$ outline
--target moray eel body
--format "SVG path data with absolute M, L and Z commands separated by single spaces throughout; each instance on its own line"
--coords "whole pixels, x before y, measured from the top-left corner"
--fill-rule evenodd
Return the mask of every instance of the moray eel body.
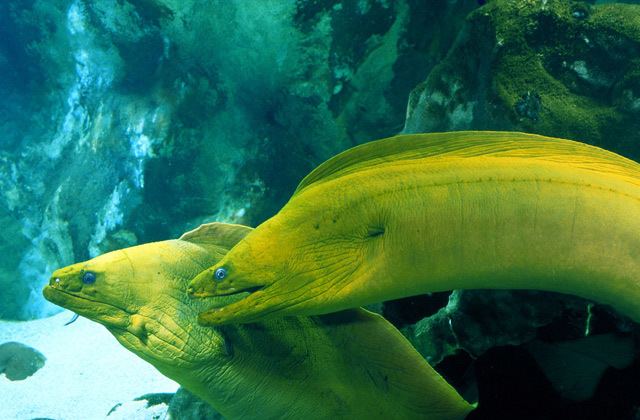
M 195 322 L 198 313 L 212 304 L 222 305 L 235 298 L 216 298 L 207 302 L 190 300 L 185 292 L 188 281 L 204 268 L 213 264 L 250 229 L 242 226 L 213 223 L 186 234 L 181 239 L 152 243 L 112 252 L 88 261 L 57 270 L 44 290 L 45 298 L 107 327 L 120 343 L 217 409 L 226 418 L 394 418 L 463 419 L 471 408 L 442 377 L 435 372 L 398 331 L 380 316 L 359 309 L 318 317 L 292 317 L 261 323 L 214 328 L 202 327 Z
M 499 132 L 462 132 L 398 136 L 358 146 L 330 159 L 307 176 L 282 210 L 243 239 L 217 264 L 193 279 L 188 292 L 195 297 L 233 294 L 246 289 L 254 293 L 229 306 L 204 312 L 198 319 L 204 324 L 223 324 L 229 322 L 246 322 L 289 314 L 321 314 L 380 301 L 431 292 L 463 288 L 538 289 L 572 294 L 609 304 L 636 321 L 640 321 L 640 165 L 611 152 L 577 142 L 521 133 Z

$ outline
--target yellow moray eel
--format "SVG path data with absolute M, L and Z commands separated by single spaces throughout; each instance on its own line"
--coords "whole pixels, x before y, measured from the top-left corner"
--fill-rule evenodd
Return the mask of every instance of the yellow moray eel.
M 198 319 L 203 324 L 241 323 L 285 315 L 306 315 L 327 313 L 375 302 L 431 292 L 455 289 L 537 289 L 573 294 L 611 305 L 636 321 L 640 321 L 640 165 L 608 151 L 574 141 L 514 132 L 456 132 L 397 136 L 357 146 L 328 160 L 308 175 L 285 206 L 236 245 L 222 260 L 197 276 L 190 284 L 189 292 L 192 297 L 219 296 L 245 291 L 254 292 L 238 302 L 202 313 Z
M 122 345 L 213 406 L 226 418 L 261 419 L 420 418 L 435 420 L 461 420 L 472 408 L 415 350 L 395 328 L 381 317 L 361 309 L 347 311 L 319 317 L 292 317 L 254 324 L 207 328 L 194 323 L 198 312 L 213 304 L 222 305 L 233 299 L 229 297 L 203 301 L 190 300 L 185 292 L 189 280 L 203 269 L 219 260 L 251 228 L 216 223 L 202 226 L 176 240 L 157 242 L 116 251 L 55 271 L 43 294 L 48 300 L 104 325 Z

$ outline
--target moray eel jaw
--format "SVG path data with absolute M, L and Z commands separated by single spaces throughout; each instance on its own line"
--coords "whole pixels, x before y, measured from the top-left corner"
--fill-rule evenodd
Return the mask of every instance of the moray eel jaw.
M 304 207 L 308 197 L 304 196 L 291 202 L 297 205 L 292 212 L 290 203 L 275 216 L 262 224 L 235 246 L 216 264 L 202 272 L 191 281 L 188 290 L 190 296 L 196 298 L 236 294 L 240 292 L 250 292 L 246 297 L 234 303 L 200 313 L 198 323 L 208 326 L 235 323 L 250 323 L 260 319 L 273 319 L 294 312 L 299 315 L 307 315 L 316 302 L 328 303 L 321 313 L 328 313 L 345 308 L 340 307 L 351 288 L 350 284 L 363 282 L 381 273 L 376 260 L 383 244 L 384 232 L 379 213 L 367 210 L 362 213 L 357 225 L 332 210 L 333 197 L 323 200 L 315 200 L 313 217 L 299 213 L 298 208 Z M 325 288 L 308 287 L 322 277 Z M 373 261 L 366 272 L 361 269 L 365 260 Z M 274 246 L 273 235 L 280 235 L 280 240 Z M 221 279 L 217 274 L 221 268 L 225 271 Z
M 78 263 L 55 271 L 52 275 L 48 284 L 43 290 L 44 297 L 53 303 L 73 311 L 79 314 L 102 324 L 108 328 L 121 330 L 129 332 L 141 340 L 147 339 L 144 325 L 136 314 L 134 308 L 121 299 L 105 299 L 105 293 L 111 293 L 115 289 L 110 286 L 110 281 L 105 279 L 101 271 L 82 263 Z M 118 290 L 120 295 L 125 297 L 126 291 Z
M 129 323 L 128 319 L 131 315 L 124 310 L 112 305 L 97 301 L 91 300 L 85 297 L 65 291 L 55 284 L 50 284 L 43 289 L 43 295 L 49 301 L 57 305 L 73 311 L 80 315 L 96 321 L 110 328 L 126 329 Z
M 224 266 L 218 263 L 217 265 L 200 273 L 192 280 L 187 289 L 187 294 L 192 298 L 218 297 L 244 294 L 246 297 L 242 299 L 245 305 L 248 304 L 255 309 L 258 309 L 262 298 L 266 290 L 274 284 L 269 285 L 261 284 L 255 281 L 244 280 L 238 276 L 229 281 L 221 282 L 216 278 L 215 273 L 218 268 Z M 225 322 L 218 322 L 219 318 L 230 310 L 234 310 L 235 304 L 225 306 L 213 308 L 198 315 L 198 323 L 205 326 L 220 325 L 225 324 Z M 238 312 L 234 311 L 234 321 L 237 321 Z M 251 322 L 250 318 L 243 322 Z M 229 271 L 233 274 L 233 269 Z
M 187 295 L 192 298 L 200 298 L 245 295 L 242 301 L 257 310 L 266 291 L 278 286 L 286 276 L 286 267 L 275 267 L 267 265 L 257 265 L 253 263 L 257 255 L 265 256 L 265 250 L 259 246 L 247 247 L 244 241 L 240 241 L 237 245 L 232 248 L 231 255 L 227 254 L 216 264 L 201 272 L 190 281 L 187 290 Z M 224 324 L 216 321 L 219 315 L 224 314 L 236 307 L 232 304 L 221 307 L 211 308 L 206 312 L 201 312 L 198 318 L 199 324 L 208 326 Z M 241 259 L 233 259 L 233 252 L 239 252 L 248 257 Z M 222 278 L 216 275 L 221 270 L 225 270 Z M 284 245 L 280 251 L 289 252 Z M 258 244 L 267 242 L 259 240 Z M 251 322 L 248 318 L 245 322 Z
M 80 315 L 104 325 L 108 329 L 120 340 L 135 341 L 140 348 L 146 346 L 150 331 L 157 331 L 153 326 L 154 320 L 140 315 L 140 309 L 129 297 L 131 293 L 125 280 L 133 276 L 133 272 L 127 255 L 122 251 L 116 251 L 104 255 L 88 262 L 75 264 L 55 271 L 50 278 L 49 283 L 43 290 L 44 297 L 53 303 L 73 311 Z M 118 276 L 107 276 L 108 267 L 118 267 Z
M 206 300 L 200 302 L 187 299 L 184 290 L 188 279 L 197 273 L 198 267 L 204 267 L 216 261 L 202 249 L 187 242 L 174 240 L 142 245 L 105 254 L 88 261 L 72 265 L 55 271 L 43 292 L 45 299 L 105 326 L 123 346 L 146 360 L 168 376 L 175 377 L 203 366 L 214 366 L 227 361 L 228 345 L 220 332 L 210 328 L 195 328 L 186 330 L 183 326 L 192 324 L 204 303 L 208 309 L 212 303 Z M 234 298 L 220 298 L 218 304 L 226 304 Z M 180 358 L 170 357 L 173 350 L 180 353 Z M 201 350 L 205 346 L 211 350 L 205 353 Z
M 277 219 L 267 221 L 246 237 L 254 239 L 251 247 L 246 246 L 244 241 L 232 248 L 221 261 L 201 273 L 192 280 L 188 289 L 189 295 L 194 298 L 214 296 L 235 295 L 241 292 L 250 292 L 245 298 L 222 307 L 212 308 L 199 314 L 198 321 L 201 325 L 210 326 L 234 323 L 250 323 L 260 319 L 271 319 L 283 316 L 294 310 L 299 315 L 306 314 L 307 308 L 313 306 L 313 302 L 331 300 L 323 314 L 337 310 L 350 287 L 340 288 L 341 283 L 348 286 L 347 278 L 368 278 L 379 273 L 371 270 L 367 273 L 360 270 L 363 258 L 375 258 L 381 236 L 377 235 L 375 239 L 370 238 L 371 229 L 363 229 L 350 223 L 342 223 L 337 216 L 330 216 L 329 220 L 294 220 L 286 232 L 298 233 L 304 231 L 309 232 L 304 243 L 297 245 L 304 252 L 298 253 L 302 258 L 292 264 L 290 256 L 297 250 L 289 246 L 285 237 L 275 248 L 270 240 Z M 325 294 L 323 289 L 305 287 L 316 280 L 321 275 L 327 285 L 335 285 L 330 294 Z M 215 273 L 222 269 L 226 270 L 223 278 L 218 278 Z M 338 229 L 342 234 L 337 238 L 328 235 Z M 318 213 L 322 215 L 329 214 L 319 209 Z M 325 229 L 328 224 L 335 230 Z M 298 270 L 303 265 L 306 270 Z M 327 246 L 319 247 L 319 243 Z
M 287 267 L 275 267 L 263 264 L 259 265 L 254 264 L 254 261 L 259 261 L 265 258 L 258 258 L 268 255 L 268 249 L 263 248 L 261 244 L 269 244 L 263 239 L 266 235 L 262 234 L 258 238 L 257 245 L 248 246 L 244 239 L 231 248 L 230 253 L 234 254 L 239 253 L 246 257 L 241 259 L 231 257 L 227 254 L 214 265 L 202 271 L 190 281 L 186 293 L 193 298 L 214 297 L 232 295 L 242 292 L 256 292 L 275 283 L 280 280 Z M 281 249 L 285 252 L 289 252 L 285 244 Z M 246 236 L 252 236 L 253 231 Z

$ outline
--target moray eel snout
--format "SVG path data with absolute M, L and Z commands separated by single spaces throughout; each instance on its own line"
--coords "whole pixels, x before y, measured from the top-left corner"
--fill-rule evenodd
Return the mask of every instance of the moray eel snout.
M 225 266 L 219 266 L 217 265 L 200 273 L 192 280 L 187 289 L 187 295 L 192 298 L 217 297 L 246 294 L 245 300 L 253 301 L 252 308 L 260 308 L 262 299 L 264 293 L 263 289 L 270 286 L 266 284 L 257 284 L 256 282 L 244 280 L 238 276 L 234 275 L 233 271 Z M 218 325 L 222 324 L 220 317 L 227 313 L 229 310 L 234 311 L 234 304 L 232 303 L 228 306 L 216 307 L 204 312 L 199 313 L 198 318 L 198 323 L 205 326 Z M 225 275 L 220 275 L 222 271 Z
M 57 290 L 69 293 L 76 293 L 81 291 L 83 287 L 82 277 L 84 274 L 84 270 L 81 265 L 74 265 L 57 270 L 53 273 L 49 281 L 49 286 Z M 96 274 L 92 272 L 94 280 Z
M 247 294 L 243 301 L 255 310 L 262 307 L 266 291 L 278 286 L 281 279 L 272 278 L 268 275 L 260 276 L 245 274 L 254 274 L 255 270 L 251 270 L 247 273 L 225 260 L 198 274 L 190 283 L 187 289 L 187 294 L 192 298 L 214 297 Z M 211 326 L 223 324 L 221 317 L 229 311 L 240 316 L 233 303 L 226 306 L 216 307 L 199 314 L 198 321 L 201 325 Z M 243 322 L 252 322 L 249 318 Z

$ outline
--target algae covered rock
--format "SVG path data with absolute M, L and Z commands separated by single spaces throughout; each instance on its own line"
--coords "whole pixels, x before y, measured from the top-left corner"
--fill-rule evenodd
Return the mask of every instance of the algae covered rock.
M 6 378 L 12 381 L 17 381 L 26 379 L 44 366 L 46 359 L 42 354 L 35 349 L 18 342 L 6 342 L 0 345 L 0 374 L 4 374 Z
M 583 2 L 553 0 L 545 1 L 525 1 L 493 0 L 470 14 L 455 44 L 446 57 L 410 95 L 405 132 L 440 131 L 463 129 L 503 129 L 524 131 L 588 142 L 636 159 L 640 158 L 638 134 L 640 127 L 640 6 L 628 4 L 605 4 L 593 5 Z

